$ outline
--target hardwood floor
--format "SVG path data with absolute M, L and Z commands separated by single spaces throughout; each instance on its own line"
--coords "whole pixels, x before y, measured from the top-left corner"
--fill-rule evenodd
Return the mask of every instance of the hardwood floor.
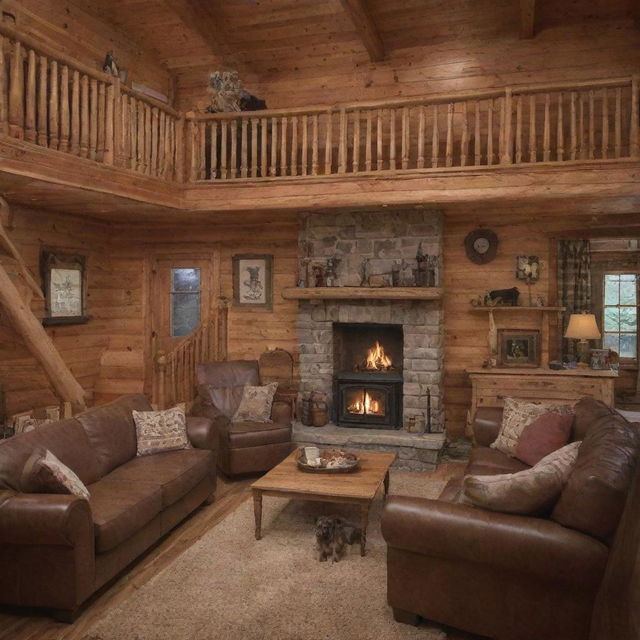
M 52 618 L 41 612 L 0 608 L 0 640 L 80 640 L 86 636 L 95 622 L 110 609 L 123 601 L 173 561 L 250 496 L 250 486 L 255 477 L 232 481 L 219 476 L 216 500 L 213 504 L 202 507 L 150 550 L 119 578 L 109 586 L 101 590 L 84 608 L 76 622 L 71 625 L 56 622 Z M 444 480 L 462 473 L 464 463 L 456 462 L 442 463 L 433 474 L 433 478 Z M 452 630 L 448 632 L 447 640 L 480 640 L 475 636 Z

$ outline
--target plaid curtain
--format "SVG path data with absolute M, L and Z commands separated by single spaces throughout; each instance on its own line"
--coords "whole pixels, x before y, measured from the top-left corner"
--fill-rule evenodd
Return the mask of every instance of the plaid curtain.
M 558 295 L 560 305 L 567 308 L 564 314 L 561 337 L 563 357 L 571 359 L 575 357 L 575 344 L 573 340 L 563 338 L 571 313 L 591 312 L 591 257 L 589 240 L 560 240 L 558 247 Z

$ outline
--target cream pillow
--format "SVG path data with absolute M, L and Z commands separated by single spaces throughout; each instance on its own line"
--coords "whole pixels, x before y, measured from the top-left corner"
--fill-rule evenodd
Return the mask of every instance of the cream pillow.
M 465 476 L 459 501 L 468 504 L 495 511 L 517 514 L 533 515 L 551 508 L 560 495 L 576 462 L 580 442 L 574 442 L 552 452 L 531 468 L 517 473 L 488 476 Z
M 278 386 L 278 382 L 273 382 L 263 386 L 252 386 L 248 385 L 244 387 L 242 398 L 238 409 L 232 418 L 233 422 L 242 422 L 242 421 L 267 423 L 272 422 L 271 417 L 272 406 L 275 393 Z
M 85 485 L 76 473 L 58 459 L 51 451 L 38 448 L 30 456 L 23 469 L 21 479 L 21 491 L 29 493 L 42 493 L 73 494 L 87 500 L 91 497 Z
M 511 398 L 505 398 L 501 428 L 497 438 L 490 446 L 510 456 L 515 456 L 518 441 L 523 431 L 535 420 L 540 416 L 547 413 L 558 413 L 562 415 L 572 414 L 572 405 L 546 402 L 535 403 Z
M 185 403 L 181 403 L 175 407 L 162 411 L 133 411 L 133 418 L 136 426 L 137 444 L 137 456 L 150 455 L 164 451 L 177 450 L 191 448 L 186 429 Z

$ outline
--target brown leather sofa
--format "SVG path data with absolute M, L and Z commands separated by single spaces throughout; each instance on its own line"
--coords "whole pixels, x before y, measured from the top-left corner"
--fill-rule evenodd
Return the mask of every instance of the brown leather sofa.
M 205 363 L 197 365 L 198 396 L 192 408 L 192 415 L 207 417 L 213 421 L 219 434 L 219 447 L 218 466 L 226 475 L 233 475 L 266 471 L 277 465 L 292 451 L 291 408 L 290 402 L 278 400 L 277 392 L 272 406 L 271 423 L 247 422 L 233 422 L 231 418 L 242 396 L 242 388 L 246 385 L 260 385 L 259 365 L 257 360 L 237 360 L 235 361 Z M 220 390 L 214 403 L 206 386 Z
M 75 418 L 63 420 L 0 442 L 0 603 L 6 605 L 51 608 L 59 619 L 70 621 L 82 603 L 202 503 L 212 501 L 216 485 L 217 435 L 210 420 L 203 418 L 187 418 L 188 436 L 194 448 L 136 457 L 136 434 L 131 410 L 151 410 L 143 395 L 128 395 L 108 404 L 88 410 Z M 20 477 L 26 461 L 35 446 L 48 449 L 79 476 L 91 493 L 89 502 L 73 495 L 20 493 Z
M 601 461 L 601 473 L 588 478 L 592 491 L 600 492 L 605 476 L 620 492 L 600 506 L 583 515 L 599 524 L 611 517 L 614 534 L 604 540 L 564 526 L 550 517 L 531 517 L 493 512 L 457 503 L 461 479 L 450 482 L 437 500 L 402 497 L 390 497 L 383 514 L 382 531 L 388 546 L 388 600 L 397 621 L 415 624 L 420 617 L 472 633 L 501 640 L 628 640 L 640 638 L 640 615 L 636 613 L 633 631 L 631 594 L 640 582 L 640 475 L 631 471 L 638 457 L 638 425 L 631 425 L 602 405 L 590 399 L 579 402 L 588 411 L 577 411 L 572 440 L 583 440 L 590 429 L 598 429 L 614 420 L 615 428 L 631 429 L 632 445 L 606 449 L 607 444 L 598 442 L 590 454 Z M 502 410 L 479 409 L 474 424 L 475 445 L 465 473 L 487 475 L 516 472 L 528 466 L 489 447 L 499 432 Z M 633 578 L 633 562 L 639 565 Z

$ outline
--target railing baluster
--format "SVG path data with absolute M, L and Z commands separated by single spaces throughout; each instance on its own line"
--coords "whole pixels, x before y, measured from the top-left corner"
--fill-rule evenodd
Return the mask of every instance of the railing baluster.
M 537 113 L 536 94 L 531 94 L 529 100 L 529 162 L 534 164 L 537 160 L 537 133 L 536 129 L 537 119 Z
M 360 111 L 356 110 L 353 114 L 353 140 L 352 163 L 352 172 L 355 173 L 359 172 L 360 158 Z
M 550 159 L 550 128 L 551 130 L 550 121 L 550 93 L 545 93 L 544 113 L 543 136 L 543 161 L 547 163 Z
M 369 173 L 372 169 L 372 135 L 373 113 L 371 110 L 368 110 L 366 116 L 365 150 L 365 171 Z
M 621 106 L 622 100 L 622 89 L 619 87 L 616 88 L 615 103 L 615 121 L 614 125 L 615 129 L 614 131 L 615 141 L 615 158 L 621 158 L 621 136 L 622 114 Z
M 317 113 L 312 116 L 312 148 L 311 171 L 314 176 L 318 175 L 318 147 L 319 143 L 318 139 L 319 133 L 319 117 Z
M 5 47 L 6 41 L 4 36 L 0 35 L 0 132 L 4 134 L 8 133 L 8 105 L 7 98 L 8 98 L 6 89 L 8 86 L 7 69 L 5 59 Z
M 129 109 L 130 131 L 129 158 L 129 166 L 131 170 L 136 171 L 137 169 L 137 151 L 138 135 L 137 131 L 138 123 L 138 113 L 137 102 L 135 98 L 131 96 L 128 107 Z
M 230 152 L 230 176 L 232 179 L 236 178 L 238 165 L 237 164 L 238 131 L 238 124 L 237 120 L 232 120 L 230 128 L 230 141 L 231 145 Z
M 60 137 L 59 148 L 61 152 L 69 152 L 70 124 L 69 93 L 69 70 L 67 65 L 62 65 L 60 73 Z
M 504 154 L 505 142 L 504 134 L 505 124 L 505 97 L 500 97 L 500 109 L 499 132 L 498 140 L 497 161 L 498 164 L 502 163 L 502 159 Z
M 50 64 L 50 72 L 49 77 L 50 81 L 48 113 L 49 111 L 49 147 L 52 149 L 58 149 L 59 141 L 59 113 L 58 90 L 58 61 L 52 60 Z
M 447 131 L 446 144 L 445 161 L 446 167 L 451 167 L 453 164 L 453 133 L 454 111 L 454 103 L 449 103 L 447 113 Z
M 333 112 L 328 110 L 327 115 L 328 119 L 327 122 L 325 142 L 325 159 L 324 174 L 328 175 L 332 173 L 333 157 Z
M 522 161 L 522 95 L 516 95 L 516 124 L 515 147 L 515 163 L 520 164 Z
M 563 110 L 563 96 L 562 92 L 558 92 L 558 97 L 557 127 L 557 161 L 564 161 L 564 133 Z
M 280 160 L 280 165 L 281 175 L 285 177 L 288 173 L 287 160 L 287 130 L 288 124 L 286 115 L 281 120 L 281 137 Z
M 431 162 L 432 168 L 437 168 L 439 159 L 439 128 L 438 105 L 434 104 L 432 108 L 432 151 Z
M 493 130 L 494 102 L 493 98 L 488 99 L 487 116 L 487 165 L 490 166 L 494 164 L 493 140 L 494 134 Z
M 221 130 L 220 167 L 220 179 L 227 179 L 227 136 L 228 120 L 221 120 Z
M 504 128 L 504 139 L 503 137 L 504 146 L 503 155 L 501 160 L 503 164 L 511 164 L 513 160 L 512 117 L 512 91 L 510 87 L 505 90 L 505 95 L 503 103 L 504 109 L 504 118 L 503 122 Z
M 481 117 L 480 104 L 479 100 L 476 100 L 474 110 L 475 110 L 474 117 L 474 166 L 480 166 L 482 157 L 481 156 Z
M 248 175 L 248 122 L 247 118 L 241 117 L 241 153 L 240 176 L 245 179 Z
M 145 131 L 145 145 L 144 150 L 145 174 L 151 174 L 152 165 L 151 161 L 152 153 L 152 128 L 151 124 L 152 122 L 151 107 L 145 103 L 144 106 L 144 113 L 145 117 L 144 121 Z
M 258 134 L 258 118 L 251 118 L 251 163 L 250 172 L 252 178 L 256 178 L 258 174 L 258 141 L 259 143 Z
M 607 88 L 603 88 L 602 101 L 602 124 L 601 155 L 602 159 L 608 159 L 609 137 L 609 111 L 608 106 L 609 98 Z
M 290 175 L 294 176 L 297 175 L 297 165 L 298 143 L 297 137 L 298 131 L 298 121 L 297 116 L 291 116 L 291 138 L 290 161 Z
M 589 92 L 589 159 L 595 159 L 595 94 L 592 88 Z
M 584 140 L 584 126 L 585 122 L 584 115 L 584 96 L 581 91 L 578 95 L 579 104 L 578 105 L 578 139 L 579 153 L 580 159 L 584 159 L 587 157 L 587 153 L 586 146 Z
M 301 175 L 306 176 L 308 172 L 307 166 L 308 160 L 308 117 L 306 114 L 302 116 L 301 127 L 302 125 L 302 135 L 301 150 L 300 159 L 301 171 Z
M 159 113 L 157 107 L 153 107 L 151 111 L 151 148 L 150 171 L 151 175 L 157 175 L 158 167 L 157 169 L 158 159 L 158 146 L 159 140 L 158 136 L 159 132 Z M 203 128 L 203 123 L 201 122 L 199 127 Z M 203 146 L 203 154 L 204 152 L 204 144 Z
M 463 101 L 461 106 L 462 112 L 462 128 L 460 148 L 460 166 L 466 166 L 467 163 L 469 138 L 468 129 L 468 115 L 467 102 Z
M 640 80 L 637 75 L 632 77 L 631 92 L 631 111 L 630 134 L 630 156 L 636 158 L 640 152 L 639 127 L 638 118 L 639 120 L 639 96 Z
M 70 152 L 75 155 L 79 155 L 80 151 L 80 76 L 78 71 L 74 69 L 72 76 L 71 107 L 71 123 L 70 146 Z
M 409 115 L 409 111 L 408 107 L 403 107 L 402 112 L 401 154 L 402 154 L 401 165 L 403 170 L 408 169 L 409 163 L 409 144 L 410 140 L 409 135 L 410 122 Z
M 139 100 L 137 103 L 137 155 L 136 170 L 143 173 L 145 170 L 146 134 L 145 127 L 145 106 L 143 102 Z
M 277 142 L 278 138 L 277 133 L 277 120 L 274 116 L 271 120 L 271 163 L 269 171 L 269 174 L 273 177 L 277 175 Z
M 80 156 L 84 158 L 88 158 L 90 133 L 90 116 L 89 93 L 89 80 L 88 76 L 83 74 L 81 80 L 81 91 L 80 142 Z
M 417 168 L 424 168 L 425 161 L 424 154 L 425 121 L 425 107 L 421 105 L 417 107 L 419 111 L 418 120 L 418 139 L 417 141 L 418 147 Z
M 382 109 L 378 109 L 376 116 L 376 170 L 378 171 L 382 170 L 384 165 L 383 158 L 383 113 Z
M 260 176 L 264 178 L 268 175 L 268 122 L 267 118 L 263 118 L 260 120 L 261 126 L 261 155 Z
M 396 110 L 392 107 L 389 111 L 390 117 L 389 122 L 390 122 L 389 145 L 389 170 L 396 170 Z
M 215 120 L 210 121 L 210 179 L 214 180 L 218 177 L 217 166 L 217 149 L 218 135 L 217 137 L 218 122 Z
M 26 93 L 25 133 L 24 131 L 25 140 L 32 143 L 36 141 L 36 55 L 34 50 L 30 49 L 28 52 L 28 61 Z M 4 92 L 4 86 L 0 89 Z
M 89 144 L 89 158 L 95 161 L 97 153 L 98 133 L 98 84 L 96 79 L 92 78 L 90 81 L 91 96 L 90 109 L 90 121 Z M 50 128 L 51 130 L 51 116 L 50 118 Z M 50 138 L 52 134 L 50 130 Z
M 577 156 L 577 124 L 576 101 L 577 95 L 575 91 L 570 92 L 570 140 L 571 138 L 570 147 L 570 160 L 575 160 Z
M 346 172 L 346 149 L 347 127 L 347 114 L 344 108 L 340 110 L 339 125 L 339 138 L 338 161 L 338 173 L 342 174 Z
M 97 144 L 96 159 L 101 162 L 104 160 L 105 139 L 105 119 L 106 105 L 105 86 L 103 82 L 98 82 L 98 111 Z
M 22 56 L 22 47 L 20 41 L 14 43 L 11 59 L 9 94 L 9 134 L 13 137 L 20 139 L 24 138 L 24 110 L 23 103 L 24 81 L 23 77 L 24 71 Z
M 166 126 L 166 118 L 168 117 L 163 110 L 160 109 L 158 119 L 158 156 L 157 175 L 160 177 L 164 176 L 166 171 L 166 161 L 167 159 L 166 154 L 167 142 L 168 140 Z

